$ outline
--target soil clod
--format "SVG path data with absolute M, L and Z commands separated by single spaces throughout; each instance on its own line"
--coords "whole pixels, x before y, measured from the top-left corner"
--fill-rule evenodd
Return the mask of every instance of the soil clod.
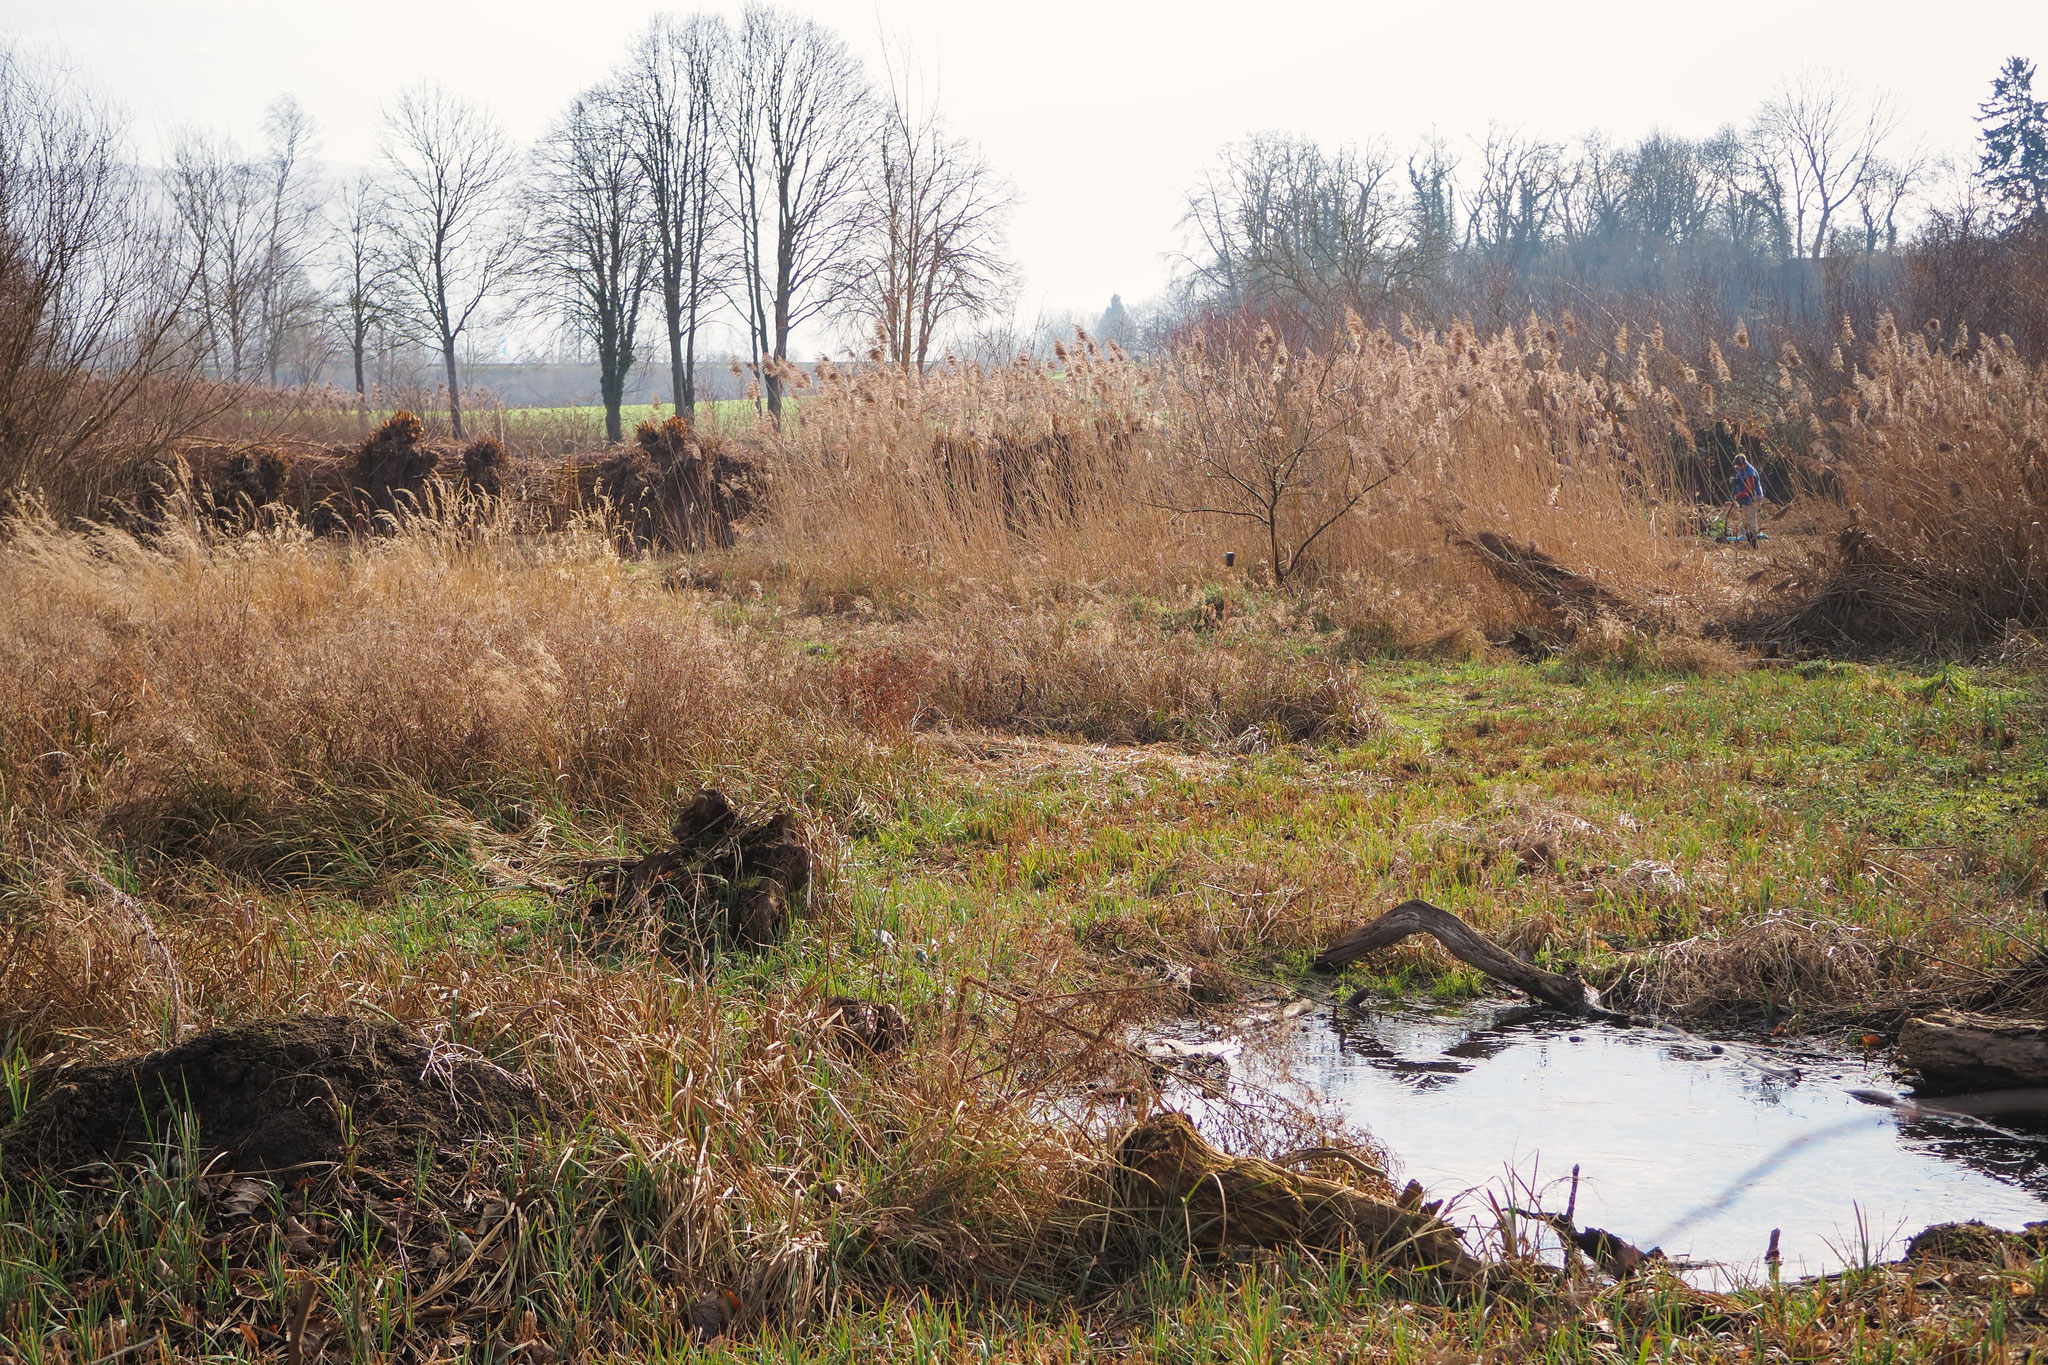
M 154 1143 L 192 1141 L 198 1165 L 218 1171 L 281 1171 L 346 1160 L 379 1169 L 412 1168 L 422 1147 L 436 1153 L 545 1119 L 547 1103 L 531 1079 L 499 1067 L 466 1049 L 435 1042 L 400 1024 L 310 1015 L 205 1032 L 167 1049 L 114 1061 L 65 1068 L 35 1087 L 20 1120 L 0 1132 L 0 1167 L 9 1183 L 26 1176 L 59 1177 L 96 1164 L 133 1158 Z
M 1130 1210 L 1184 1231 L 1194 1245 L 1214 1249 L 1232 1246 L 1299 1246 L 1330 1251 L 1348 1244 L 1399 1267 L 1436 1270 L 1457 1284 L 1477 1283 L 1483 1266 L 1465 1250 L 1455 1229 L 1435 1216 L 1435 1206 L 1423 1204 L 1419 1187 L 1397 1203 L 1383 1173 L 1369 1190 L 1287 1170 L 1270 1162 L 1223 1153 L 1203 1139 L 1185 1115 L 1168 1110 L 1138 1124 L 1121 1142 L 1117 1157 L 1123 1201 Z
M 895 1004 L 834 995 L 823 1001 L 823 1021 L 827 1040 L 840 1051 L 852 1054 L 886 1054 L 907 1046 L 911 1039 L 910 1022 Z
M 1965 1262 L 1997 1265 L 2037 1263 L 2048 1250 L 2048 1221 L 2035 1222 L 2016 1232 L 1991 1227 L 1980 1221 L 1972 1220 L 1967 1222 L 1935 1224 L 1909 1239 L 1904 1257 L 1906 1261 L 1934 1261 Z

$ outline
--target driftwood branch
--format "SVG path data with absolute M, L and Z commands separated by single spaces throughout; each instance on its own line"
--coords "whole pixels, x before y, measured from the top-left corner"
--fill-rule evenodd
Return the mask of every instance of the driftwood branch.
M 1341 936 L 1314 959 L 1313 967 L 1320 971 L 1334 971 L 1371 953 L 1420 932 L 1434 938 L 1456 959 L 1559 1010 L 1587 1017 L 1614 1017 L 1600 1006 L 1598 994 L 1576 978 L 1551 973 L 1526 962 L 1476 931 L 1457 916 L 1420 899 L 1409 899 L 1370 923 Z

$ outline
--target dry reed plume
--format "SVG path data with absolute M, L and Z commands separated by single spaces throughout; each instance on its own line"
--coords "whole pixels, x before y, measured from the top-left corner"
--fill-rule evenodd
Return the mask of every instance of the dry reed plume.
M 1030 580 L 1164 590 L 1216 577 L 1226 550 L 1266 581 L 1304 575 L 1436 631 L 1467 623 L 1498 633 L 1524 610 L 1464 544 L 1486 529 L 1545 546 L 1580 570 L 1648 595 L 1689 589 L 1699 551 L 1668 456 L 1685 417 L 1672 391 L 1637 374 L 1620 383 L 1568 370 L 1540 325 L 1482 342 L 1465 328 L 1401 339 L 1354 324 L 1325 350 L 1289 350 L 1267 334 L 1252 346 L 1192 345 L 1153 367 L 1081 339 L 1057 364 L 1022 360 L 995 369 L 952 362 L 921 378 L 887 370 L 825 371 L 780 447 L 783 463 L 771 539 L 781 562 L 823 596 L 978 582 L 1002 589 Z

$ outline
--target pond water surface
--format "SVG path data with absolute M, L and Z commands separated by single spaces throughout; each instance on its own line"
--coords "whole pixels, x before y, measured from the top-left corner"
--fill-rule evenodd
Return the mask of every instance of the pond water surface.
M 1465 1224 L 1492 1223 L 1485 1197 L 1562 1212 L 1572 1166 L 1581 1167 L 1576 1220 L 1703 1265 L 1690 1278 L 1720 1283 L 1759 1278 L 1770 1230 L 1780 1228 L 1784 1275 L 1823 1274 L 1866 1259 L 1895 1259 L 1911 1235 L 1931 1223 L 1975 1219 L 2010 1228 L 2048 1217 L 2048 1137 L 2012 1125 L 2048 1125 L 2041 1116 L 2002 1114 L 1996 1122 L 1905 1114 L 1857 1100 L 1851 1090 L 1903 1091 L 1906 1081 L 1881 1058 L 1811 1043 L 1716 1040 L 1652 1029 L 1591 1025 L 1493 1001 L 1455 1010 L 1339 1010 L 1281 1020 L 1231 1062 L 1238 1081 L 1309 1087 L 1390 1149 L 1402 1177 L 1419 1179 L 1435 1198 L 1467 1192 L 1455 1215 Z

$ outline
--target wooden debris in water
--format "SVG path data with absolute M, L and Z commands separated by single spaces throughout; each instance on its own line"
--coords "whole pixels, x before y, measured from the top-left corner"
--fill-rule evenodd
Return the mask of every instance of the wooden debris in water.
M 1925 1088 L 1931 1091 L 1976 1091 L 2048 1087 L 2048 1022 L 2036 1019 L 2004 1019 L 1961 1011 L 1945 1010 L 1910 1019 L 1900 1032 L 1898 1046 L 1901 1061 L 1921 1076 Z
M 1576 1015 L 1602 1014 L 1597 995 L 1580 980 L 1546 971 L 1522 960 L 1478 932 L 1455 915 L 1420 899 L 1409 899 L 1370 923 L 1341 936 L 1314 959 L 1312 966 L 1319 971 L 1333 971 L 1414 934 L 1423 933 L 1435 938 L 1454 958 L 1549 1005 Z

